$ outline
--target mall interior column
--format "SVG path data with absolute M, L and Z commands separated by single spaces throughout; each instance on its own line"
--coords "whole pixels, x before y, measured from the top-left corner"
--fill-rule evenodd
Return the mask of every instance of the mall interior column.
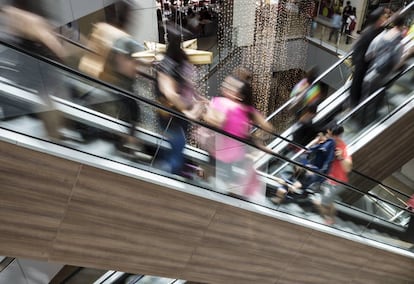
M 158 24 L 156 14 L 156 9 L 157 9 L 155 0 L 133 0 L 135 7 L 131 14 L 131 19 L 130 23 L 127 28 L 127 32 L 135 39 L 142 44 L 145 41 L 149 41 L 158 42 Z

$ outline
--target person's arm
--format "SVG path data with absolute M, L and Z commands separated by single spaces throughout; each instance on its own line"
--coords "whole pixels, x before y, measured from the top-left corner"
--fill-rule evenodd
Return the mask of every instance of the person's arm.
M 253 113 L 253 118 L 252 116 L 253 122 L 253 123 L 262 129 L 270 133 L 272 133 L 274 132 L 274 128 L 273 127 L 265 118 L 259 111 L 255 110 Z
M 336 149 L 335 154 L 336 158 L 340 161 L 342 168 L 348 173 L 352 170 L 353 162 L 352 164 L 352 159 L 347 153 L 346 148 L 343 152 L 341 149 Z
M 331 141 L 324 142 L 327 143 L 331 143 L 326 147 L 328 152 L 327 157 L 324 162 L 322 168 L 320 169 L 321 171 L 322 172 L 326 174 L 329 172 L 331 165 L 332 162 L 335 157 L 335 144 L 332 139 Z
M 289 192 L 298 193 L 301 188 L 302 190 L 302 183 L 298 181 L 296 181 L 292 184 L 289 184 L 288 187 Z
M 306 146 L 306 148 L 310 149 L 316 145 L 321 143 L 321 135 L 324 135 L 319 133 L 318 133 L 313 140 L 310 141 Z
M 33 13 L 16 8 L 16 7 L 7 6 L 2 9 L 7 15 L 7 20 L 11 26 L 11 28 L 18 36 L 42 43 L 57 56 L 61 59 L 66 58 L 66 53 L 62 45 L 56 36 L 55 36 L 51 26 L 47 20 Z

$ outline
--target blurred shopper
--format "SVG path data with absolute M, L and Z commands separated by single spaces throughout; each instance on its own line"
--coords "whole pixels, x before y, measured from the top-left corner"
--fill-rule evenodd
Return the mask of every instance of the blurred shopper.
M 340 138 L 345 129 L 341 126 L 332 126 L 328 128 L 328 134 L 335 142 L 335 156 L 332 162 L 328 175 L 331 177 L 343 182 L 348 182 L 348 174 L 352 169 L 352 157 L 349 155 L 346 143 Z M 346 190 L 344 186 L 332 180 L 326 180 L 322 186 L 322 197 L 320 203 L 318 205 L 321 215 L 324 219 L 326 224 L 331 225 L 335 223 L 336 210 L 334 205 L 334 201 L 337 200 L 340 193 Z
M 341 34 L 344 34 L 345 32 L 347 23 L 346 23 L 348 18 L 351 14 L 352 10 L 351 2 L 349 1 L 347 1 L 345 6 L 342 11 L 342 19 Z
M 234 75 L 227 76 L 221 86 L 221 90 L 222 96 L 214 97 L 211 101 L 204 117 L 206 122 L 236 137 L 250 141 L 250 131 L 253 124 L 269 132 L 273 131 L 272 127 L 265 119 L 261 113 L 254 108 L 252 101 L 252 95 L 250 83 L 240 79 L 242 77 L 247 78 L 239 74 L 239 78 Z M 212 162 L 216 169 L 216 182 L 219 182 L 218 186 L 223 185 L 229 192 L 245 197 L 254 194 L 260 186 L 259 181 L 250 159 L 246 156 L 250 151 L 248 146 L 239 141 L 224 135 L 217 134 L 215 138 L 215 146 L 210 153 Z
M 41 3 L 31 1 L 15 0 L 9 5 L 3 6 L 1 10 L 7 27 L 3 27 L 9 34 L 11 40 L 17 45 L 30 52 L 53 59 L 57 61 L 63 61 L 66 56 L 65 51 L 54 33 L 53 29 L 42 8 L 46 8 Z M 36 89 L 43 102 L 44 106 L 35 110 L 37 114 L 42 120 L 48 136 L 54 140 L 60 140 L 63 136 L 61 129 L 63 120 L 60 114 L 56 110 L 49 93 L 62 95 L 60 94 L 64 92 L 62 80 L 57 71 L 48 65 L 19 53 L 14 53 L 18 56 L 16 64 L 19 73 L 13 80 L 31 89 Z
M 356 12 L 353 10 L 352 10 L 346 21 L 346 26 L 345 31 L 346 37 L 345 42 L 346 44 L 350 44 L 352 41 L 352 35 L 356 28 L 356 23 L 357 25 L 356 18 Z
M 156 91 L 157 97 L 160 103 L 167 107 L 180 112 L 192 119 L 198 119 L 201 114 L 202 108 L 202 104 L 194 103 L 197 96 L 195 88 L 191 79 L 193 76 L 193 67 L 189 62 L 187 55 L 181 48 L 181 34 L 175 29 L 169 26 L 167 35 L 168 43 L 166 53 L 164 59 L 157 65 L 157 76 Z M 174 174 L 181 174 L 184 163 L 184 159 L 183 152 L 186 141 L 186 136 L 189 125 L 187 121 L 171 115 L 168 112 L 159 110 L 158 114 L 159 122 L 170 145 L 170 149 L 162 149 L 155 161 L 161 169 Z
M 332 15 L 331 24 L 331 29 L 328 40 L 330 41 L 334 35 L 335 40 L 334 41 L 336 44 L 338 41 L 339 35 L 342 23 L 342 17 L 339 10 L 336 7 L 335 9 L 333 17 Z
M 293 125 L 292 138 L 292 142 L 285 148 L 280 152 L 281 155 L 286 156 L 290 156 L 290 154 L 299 152 L 304 148 L 311 142 L 313 141 L 318 133 L 318 127 L 314 122 L 314 118 L 317 113 L 317 106 L 313 105 L 307 107 L 299 118 L 297 122 Z
M 292 135 L 292 141 L 304 147 L 314 139 L 317 134 L 317 127 L 313 120 L 316 115 L 317 111 L 317 106 L 313 105 L 307 107 L 298 121 L 295 126 L 296 126 L 294 131 Z
M 379 34 L 371 43 L 365 55 L 366 60 L 371 62 L 366 75 L 363 81 L 363 91 L 364 97 L 368 97 L 381 87 L 391 76 L 399 65 L 403 54 L 404 48 L 402 42 L 405 20 L 401 17 L 397 17 L 394 21 L 394 27 Z M 376 96 L 365 109 L 361 123 L 368 123 L 375 120 L 380 109 L 383 106 L 384 92 Z
M 127 91 L 134 94 L 136 93 L 134 86 L 136 78 L 138 65 L 140 64 L 132 55 L 136 52 L 143 50 L 142 46 L 130 37 L 126 36 L 116 40 L 113 44 L 112 50 L 108 58 L 108 64 L 101 78 L 105 81 L 110 82 Z M 141 143 L 136 136 L 136 130 L 141 120 L 140 117 L 140 107 L 137 100 L 126 96 L 122 96 L 119 101 L 118 118 L 131 124 L 128 135 L 124 136 L 119 142 L 118 149 L 124 152 L 132 154 L 139 154 L 143 149 Z
M 290 109 L 294 111 L 296 119 L 299 119 L 306 108 L 312 105 L 317 107 L 323 99 L 322 90 L 320 85 L 317 81 L 314 85 L 313 83 L 317 77 L 318 70 L 315 66 L 306 72 L 305 77 L 296 84 L 293 88 L 290 94 L 290 98 L 293 99 L 290 105 Z
M 349 106 L 352 108 L 356 107 L 359 103 L 362 97 L 362 84 L 368 68 L 371 64 L 371 60 L 370 60 L 364 56 L 370 44 L 375 37 L 380 33 L 382 29 L 381 27 L 386 19 L 383 8 L 378 8 L 371 13 L 368 18 L 368 24 L 366 28 L 362 31 L 361 35 L 356 42 L 353 48 L 352 61 L 354 67 L 354 71 L 353 78 L 350 90 Z
M 129 92 L 135 94 L 134 84 L 137 74 L 137 69 L 141 63 L 136 59 L 132 55 L 136 52 L 144 50 L 143 46 L 134 40 L 130 35 L 125 32 L 125 28 L 129 23 L 130 14 L 133 8 L 129 1 L 120 1 L 116 3 L 118 12 L 117 16 L 111 25 L 106 23 L 98 23 L 94 25 L 94 28 L 89 38 L 88 47 L 96 52 L 85 54 L 80 61 L 79 68 L 82 71 L 90 75 L 112 84 Z M 140 121 L 140 108 L 136 99 L 122 95 L 105 103 L 93 106 L 94 109 L 98 111 L 130 123 L 130 127 L 128 135 L 122 136 L 120 140 L 115 143 L 119 150 L 128 154 L 136 155 L 140 155 L 143 148 L 136 136 L 136 128 Z
M 308 149 L 306 153 L 306 158 L 301 162 L 305 165 L 323 174 L 327 175 L 331 169 L 332 163 L 335 156 L 335 140 L 331 136 L 332 122 L 326 126 L 318 133 L 316 138 L 309 144 Z M 316 175 L 314 181 L 321 183 L 326 179 L 322 176 Z
M 401 59 L 403 52 L 403 46 L 401 42 L 403 35 L 405 20 L 403 17 L 397 17 L 394 21 L 394 25 L 391 29 L 384 31 L 375 37 L 373 41 L 371 42 L 365 55 L 365 60 L 371 62 L 369 69 L 364 79 L 363 86 L 363 91 L 365 96 L 369 96 L 373 91 L 377 90 L 398 65 Z

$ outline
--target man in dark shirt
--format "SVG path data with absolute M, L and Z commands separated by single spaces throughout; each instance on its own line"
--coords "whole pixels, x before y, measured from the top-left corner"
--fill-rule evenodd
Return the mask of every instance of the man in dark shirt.
M 292 141 L 297 143 L 303 146 L 304 147 L 309 143 L 316 137 L 317 131 L 315 124 L 314 126 L 313 118 L 315 117 L 317 110 L 317 106 L 315 105 L 311 105 L 306 109 L 304 113 L 299 119 L 297 128 L 292 135 L 293 137 Z
M 359 103 L 362 97 L 362 86 L 363 80 L 370 64 L 370 62 L 365 61 L 365 54 L 369 46 L 372 41 L 382 30 L 382 25 L 386 18 L 384 12 L 383 8 L 378 8 L 370 15 L 368 19 L 369 23 L 354 46 L 354 51 L 352 57 L 352 61 L 354 65 L 354 73 L 350 91 L 350 96 L 349 107 L 355 107 Z
M 352 10 L 351 2 L 349 1 L 347 1 L 346 5 L 343 9 L 342 14 L 342 19 L 341 34 L 344 34 L 347 23 L 346 23 L 348 18 L 351 14 Z

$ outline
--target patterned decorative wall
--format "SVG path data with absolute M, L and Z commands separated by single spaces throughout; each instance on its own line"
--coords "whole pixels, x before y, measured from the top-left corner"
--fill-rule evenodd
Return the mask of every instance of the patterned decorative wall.
M 306 0 L 296 4 L 292 1 L 282 0 L 275 4 L 265 3 L 268 1 L 255 1 L 254 36 L 250 45 L 238 46 L 238 36 L 244 33 L 242 25 L 235 27 L 233 23 L 234 8 L 233 1 L 224 1 L 219 20 L 218 42 L 220 55 L 223 59 L 230 54 L 238 59 L 232 60 L 233 64 L 229 64 L 224 59 L 220 71 L 220 81 L 239 64 L 253 71 L 253 89 L 256 107 L 266 115 L 270 114 L 279 106 L 287 101 L 290 89 L 303 75 L 302 71 L 306 66 L 307 51 L 306 38 L 311 28 L 311 17 L 315 2 Z M 296 53 L 299 58 L 292 59 L 287 56 L 289 48 L 295 40 L 294 46 L 298 49 Z M 238 0 L 238 7 L 250 7 L 251 0 Z M 238 17 L 244 12 L 240 8 L 237 12 Z M 246 18 L 252 13 L 246 9 Z M 279 117 L 285 122 L 288 118 Z M 250 25 L 246 24 L 247 33 Z M 281 114 L 289 117 L 291 114 Z M 291 61 L 296 62 L 293 67 Z

